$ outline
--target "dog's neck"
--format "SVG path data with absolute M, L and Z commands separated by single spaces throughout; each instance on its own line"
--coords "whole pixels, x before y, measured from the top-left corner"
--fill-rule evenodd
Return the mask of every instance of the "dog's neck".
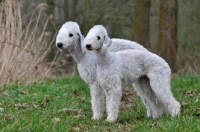
M 74 59 L 77 63 L 81 63 L 81 62 L 85 56 L 85 53 L 83 53 L 80 42 L 76 43 L 76 47 L 74 44 L 73 47 L 68 47 L 68 50 Z
M 95 51 L 97 62 L 97 64 L 99 67 L 111 65 L 114 61 L 112 56 L 112 52 L 111 54 L 107 49 L 99 49 L 95 50 Z

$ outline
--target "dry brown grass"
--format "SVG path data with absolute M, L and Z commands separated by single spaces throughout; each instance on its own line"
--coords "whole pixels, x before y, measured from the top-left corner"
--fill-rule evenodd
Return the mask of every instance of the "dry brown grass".
M 31 80 L 32 81 L 38 78 L 42 78 L 46 76 L 50 70 L 49 71 L 50 66 L 46 62 L 45 58 L 51 49 L 51 46 L 55 37 L 51 37 L 51 33 L 46 31 L 47 25 L 50 19 L 47 16 L 46 19 L 44 13 L 45 4 L 39 4 L 34 11 L 30 13 L 28 17 L 22 19 L 20 10 L 20 6 L 18 0 L 3 0 L 0 3 L 0 81 L 1 85 L 14 82 L 23 82 L 27 80 Z M 22 21 L 26 21 L 25 20 L 29 23 L 23 27 Z M 41 20 L 43 21 L 46 20 L 42 24 Z

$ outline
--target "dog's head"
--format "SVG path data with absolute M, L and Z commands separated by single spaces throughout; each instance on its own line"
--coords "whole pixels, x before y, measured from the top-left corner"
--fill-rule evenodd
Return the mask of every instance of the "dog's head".
M 84 43 L 84 48 L 85 46 L 87 50 L 94 50 L 101 49 L 105 44 L 109 44 L 111 43 L 111 39 L 108 37 L 106 29 L 101 25 L 97 25 L 92 28 L 90 30 L 85 38 Z
M 82 35 L 80 31 L 79 25 L 75 22 L 66 22 L 66 23 L 62 25 L 61 29 L 60 29 L 56 38 L 56 45 L 59 49 L 59 50 L 63 51 L 61 50 L 68 48 L 72 49 L 77 47 L 77 44 L 83 44 L 84 37 Z

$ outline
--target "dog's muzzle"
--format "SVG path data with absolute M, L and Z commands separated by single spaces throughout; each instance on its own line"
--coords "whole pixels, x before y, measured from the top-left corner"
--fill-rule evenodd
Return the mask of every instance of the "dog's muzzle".
M 58 48 L 62 49 L 63 45 L 63 43 L 61 42 L 59 42 L 56 44 Z
M 91 46 L 92 48 L 91 44 L 86 44 L 86 48 L 89 50 L 91 50 Z

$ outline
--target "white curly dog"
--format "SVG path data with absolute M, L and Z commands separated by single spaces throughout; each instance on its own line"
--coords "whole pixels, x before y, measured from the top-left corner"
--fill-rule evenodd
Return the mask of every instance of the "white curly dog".
M 143 102 L 149 109 L 147 115 L 155 117 L 159 117 L 164 112 L 173 117 L 180 114 L 180 103 L 176 101 L 171 92 L 170 88 L 171 70 L 167 63 L 160 57 L 146 50 L 134 49 L 120 51 L 113 53 L 107 51 L 108 47 L 112 46 L 112 40 L 108 37 L 106 29 L 102 25 L 97 25 L 92 28 L 88 33 L 84 41 L 84 45 L 89 51 L 94 50 L 97 62 L 97 79 L 100 83 L 101 88 L 106 96 L 106 107 L 108 116 L 107 117 L 107 121 L 112 122 L 116 120 L 118 116 L 118 109 L 120 101 L 122 94 L 122 87 L 126 84 L 132 83 L 136 88 L 136 89 L 143 100 Z M 143 81 L 141 81 L 141 77 L 146 79 Z M 148 83 L 150 86 L 149 88 Z
M 68 49 L 68 50 L 76 62 L 79 73 L 82 79 L 89 85 L 90 89 L 91 96 L 91 100 L 93 115 L 92 119 L 99 119 L 101 118 L 103 114 L 105 98 L 105 94 L 101 87 L 100 86 L 99 82 L 96 77 L 97 66 L 96 59 L 94 51 L 87 51 L 84 47 L 83 43 L 84 39 L 83 35 L 81 33 L 79 26 L 76 22 L 70 22 L 70 21 L 63 24 L 63 25 L 59 31 L 57 36 L 56 39 L 56 46 L 61 50 Z M 129 41 L 130 40 L 116 39 L 112 39 L 113 44 L 109 47 L 109 51 L 114 52 L 121 51 L 119 50 L 134 49 L 138 49 L 147 51 L 144 47 L 135 42 Z M 147 79 L 143 79 L 144 82 Z

